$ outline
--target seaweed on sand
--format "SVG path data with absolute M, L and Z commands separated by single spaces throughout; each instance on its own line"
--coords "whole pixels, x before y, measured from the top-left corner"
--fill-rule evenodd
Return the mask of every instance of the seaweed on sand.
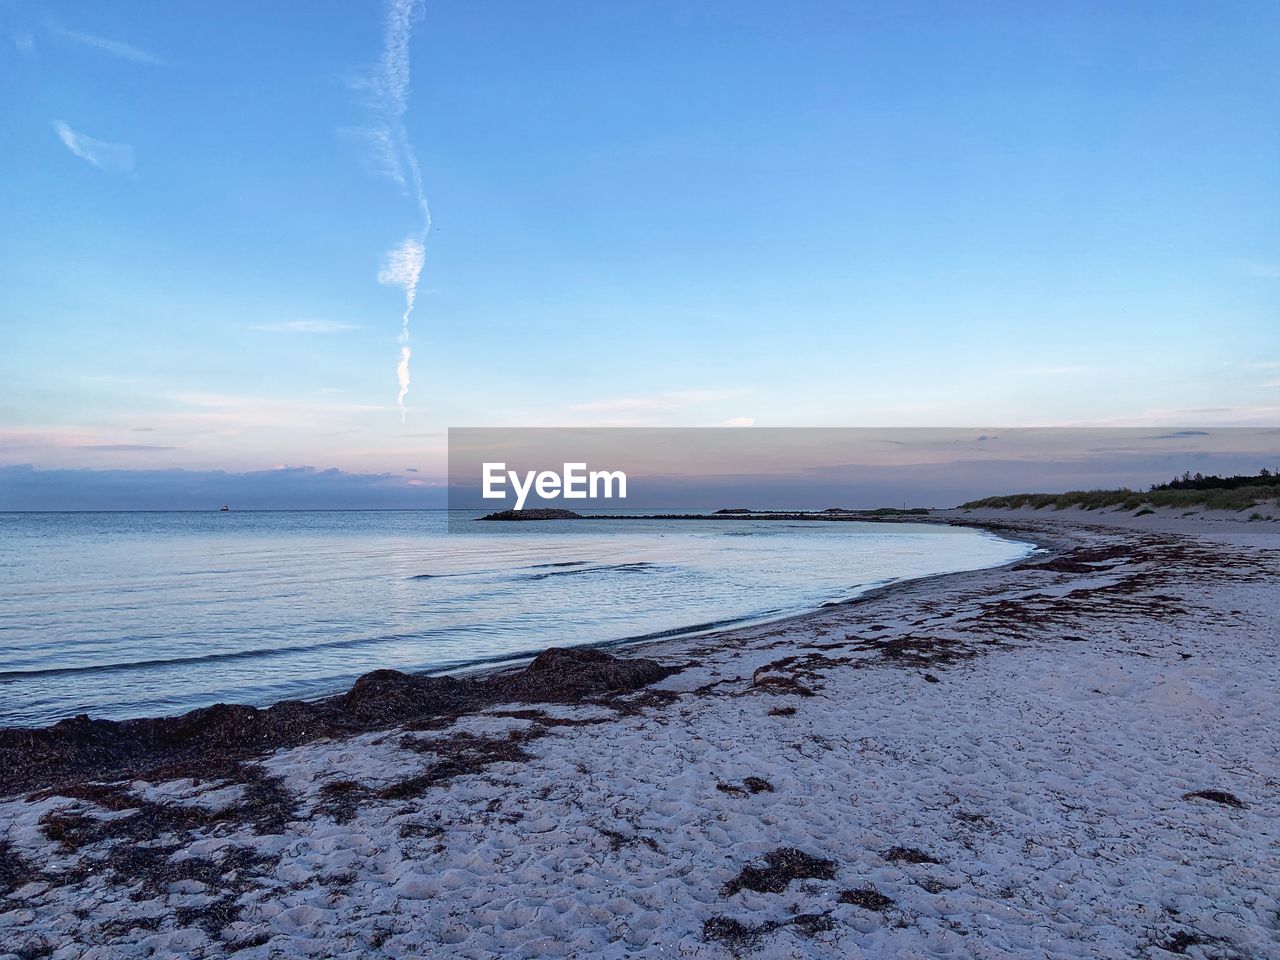
M 266 708 L 221 704 L 195 710 L 179 716 L 116 721 L 77 716 L 42 729 L 0 728 L 0 765 L 10 772 L 7 784 L 10 792 L 117 777 L 135 776 L 165 768 L 197 771 L 327 737 L 343 736 L 451 717 L 505 703 L 598 703 L 631 692 L 669 676 L 677 669 L 643 658 L 618 658 L 594 649 L 548 649 L 521 670 L 476 677 L 431 677 L 381 669 L 360 677 L 346 694 L 314 702 L 285 701 Z M 84 824 L 64 825 L 72 838 Z
M 722 889 L 724 896 L 732 896 L 744 888 L 761 893 L 782 893 L 793 880 L 806 879 L 818 879 L 829 880 L 834 878 L 836 869 L 835 861 L 810 855 L 793 848 L 779 848 L 763 855 L 766 865 L 762 867 L 749 865 L 743 868 L 738 876 L 727 882 Z

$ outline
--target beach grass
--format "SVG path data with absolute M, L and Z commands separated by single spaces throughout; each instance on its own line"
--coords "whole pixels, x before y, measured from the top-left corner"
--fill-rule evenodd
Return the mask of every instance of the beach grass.
M 1073 508 L 1088 510 L 1115 508 L 1130 510 L 1158 508 L 1194 508 L 1237 512 L 1252 509 L 1262 503 L 1276 500 L 1278 494 L 1275 486 L 1245 486 L 1232 489 L 1168 490 L 1137 491 L 1125 488 L 1113 490 L 1081 490 L 1055 494 L 1025 493 L 983 498 L 962 504 L 960 509 L 1017 509 L 1030 506 L 1035 509 L 1052 508 L 1058 510 Z

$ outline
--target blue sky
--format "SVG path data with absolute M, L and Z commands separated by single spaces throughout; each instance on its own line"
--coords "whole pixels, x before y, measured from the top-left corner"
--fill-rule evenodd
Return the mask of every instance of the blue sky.
M 1280 73 L 1280 7 L 1273 3 L 951 3 L 427 2 L 403 23 L 386 3 L 0 3 L 0 76 L 6 107 L 0 147 L 0 466 L 257 471 L 283 464 L 396 476 L 408 484 L 442 471 L 445 427 L 469 425 L 781 426 L 1280 423 Z M 410 172 L 416 160 L 434 219 L 410 321 L 411 379 L 403 420 L 395 398 L 406 283 L 380 283 L 390 252 L 419 236 L 423 222 Z

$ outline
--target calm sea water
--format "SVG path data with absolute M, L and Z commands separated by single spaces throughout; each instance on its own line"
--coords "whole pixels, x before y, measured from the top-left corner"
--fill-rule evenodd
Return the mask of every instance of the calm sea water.
M 43 725 L 76 713 L 112 718 L 172 713 L 221 701 L 261 704 L 333 693 L 371 669 L 441 670 L 518 658 L 551 646 L 618 641 L 781 616 L 847 598 L 888 581 L 1001 564 L 1028 553 L 1030 547 L 967 529 L 895 524 L 756 521 L 588 521 L 455 525 L 469 532 L 448 534 L 444 511 L 0 514 L 0 725 Z

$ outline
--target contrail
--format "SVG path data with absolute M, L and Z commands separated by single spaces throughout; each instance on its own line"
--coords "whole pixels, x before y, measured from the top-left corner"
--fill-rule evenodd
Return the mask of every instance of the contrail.
M 402 286 L 406 294 L 399 338 L 400 357 L 397 367 L 398 390 L 397 401 L 403 423 L 405 418 L 405 400 L 410 384 L 410 319 L 414 309 L 419 281 L 425 260 L 426 244 L 432 221 L 417 157 L 409 142 L 404 122 L 410 88 L 410 41 L 413 20 L 421 9 L 420 0 L 391 0 L 388 6 L 383 51 L 374 85 L 383 126 L 373 131 L 375 142 L 382 151 L 384 169 L 409 192 L 421 213 L 421 227 L 388 253 L 378 277 L 380 283 Z
M 405 399 L 410 383 L 409 363 L 411 356 L 409 322 L 415 305 L 418 285 L 425 257 L 425 230 L 422 239 L 410 236 L 389 253 L 378 277 L 380 283 L 401 286 L 405 292 L 405 308 L 402 315 L 400 336 L 401 354 L 397 369 L 399 387 L 397 399 L 403 423 L 405 416 Z

